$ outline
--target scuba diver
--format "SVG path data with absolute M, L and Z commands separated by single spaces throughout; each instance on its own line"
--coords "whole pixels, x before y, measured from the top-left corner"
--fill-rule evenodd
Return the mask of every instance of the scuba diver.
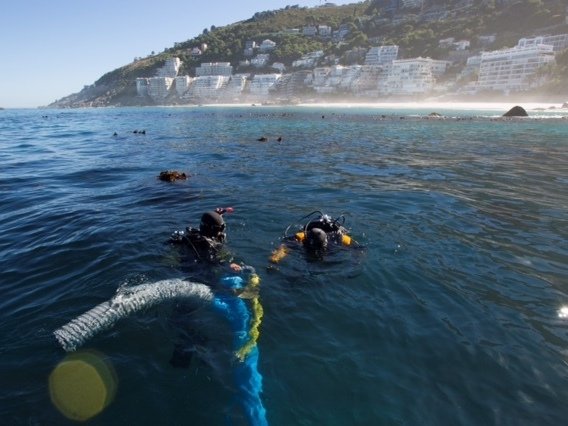
M 286 229 L 283 238 L 283 242 L 277 249 L 273 251 L 270 257 L 270 262 L 276 264 L 286 257 L 289 251 L 289 247 L 301 244 L 310 258 L 322 260 L 324 255 L 330 251 L 331 247 L 336 246 L 359 248 L 359 244 L 349 236 L 348 231 L 344 226 L 345 221 L 345 217 L 342 215 L 335 219 L 317 210 L 301 218 L 309 220 L 304 224 L 299 226 L 293 234 L 289 233 L 293 225 L 289 225 Z
M 179 245 L 186 249 L 186 254 L 192 259 L 194 263 L 201 262 L 205 262 L 217 265 L 223 265 L 230 261 L 229 266 L 232 272 L 242 273 L 255 273 L 254 268 L 246 265 L 233 262 L 231 253 L 223 247 L 227 239 L 226 226 L 223 216 L 226 213 L 233 213 L 234 209 L 231 206 L 226 208 L 217 208 L 202 214 L 199 228 L 188 227 L 183 231 L 174 231 L 170 237 L 169 242 L 173 244 Z
M 226 227 L 223 217 L 224 213 L 231 213 L 235 210 L 230 207 L 228 208 L 218 208 L 212 211 L 205 212 L 202 216 L 199 228 L 187 227 L 185 231 L 175 231 L 170 238 L 170 242 L 176 244 L 180 244 L 184 247 L 189 249 L 197 261 L 206 261 L 210 263 L 219 263 L 221 260 L 220 254 L 226 239 L 226 235 L 225 231 Z
M 183 231 L 174 231 L 170 237 L 169 243 L 182 247 L 186 256 L 182 263 L 190 264 L 189 269 L 198 281 L 204 281 L 217 291 L 232 296 L 240 296 L 246 290 L 242 287 L 231 287 L 223 286 L 223 277 L 230 275 L 242 275 L 246 278 L 256 275 L 254 267 L 234 262 L 231 253 L 224 247 L 227 240 L 226 227 L 223 214 L 235 212 L 231 206 L 226 208 L 219 208 L 203 213 L 200 221 L 199 228 L 189 226 Z M 187 319 L 194 311 L 191 307 L 184 305 L 178 305 L 172 322 L 179 330 L 186 330 L 179 338 L 179 342 L 175 344 L 174 350 L 170 362 L 174 367 L 187 368 L 190 364 L 193 353 L 199 344 L 204 344 L 206 339 L 198 334 L 192 334 L 193 330 L 187 327 Z M 242 295 L 243 299 L 247 297 L 250 289 L 246 289 L 247 293 Z M 204 263 L 206 264 L 196 268 L 196 263 Z M 225 269 L 228 263 L 229 270 Z
M 232 369 L 233 383 L 240 400 L 239 404 L 244 410 L 249 423 L 262 426 L 266 424 L 265 411 L 260 396 L 262 392 L 262 377 L 257 368 L 259 353 L 256 341 L 259 337 L 263 311 L 259 296 L 260 279 L 254 268 L 241 262 L 237 263 L 231 253 L 224 247 L 227 240 L 226 227 L 223 214 L 235 212 L 232 207 L 213 209 L 202 214 L 199 228 L 188 227 L 183 231 L 175 231 L 171 236 L 169 242 L 181 247 L 187 256 L 186 260 L 192 263 L 192 275 L 197 271 L 197 281 L 204 282 L 213 291 L 212 310 L 231 331 L 231 348 L 233 352 L 233 360 L 228 368 Z M 196 309 L 191 305 L 181 303 L 176 306 L 172 324 L 179 331 L 170 363 L 175 368 L 188 368 L 195 353 L 203 352 L 212 342 L 193 326 L 200 319 Z M 194 268 L 200 262 L 204 268 Z M 208 355 L 212 356 L 211 350 L 207 350 Z M 218 341 L 220 336 L 212 337 Z

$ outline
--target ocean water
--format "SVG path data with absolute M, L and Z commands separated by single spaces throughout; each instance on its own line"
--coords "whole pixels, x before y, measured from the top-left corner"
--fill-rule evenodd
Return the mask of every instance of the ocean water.
M 198 224 L 202 212 L 229 205 L 236 210 L 226 217 L 229 249 L 237 259 L 255 267 L 261 278 L 260 299 L 265 315 L 260 326 L 258 369 L 263 378 L 262 399 L 270 425 L 561 425 L 568 416 L 568 112 L 531 110 L 529 119 L 499 120 L 502 109 L 438 109 L 445 119 L 425 119 L 431 109 L 405 106 L 205 107 L 167 108 L 0 111 L 0 420 L 5 425 L 73 425 L 52 403 L 47 379 L 66 355 L 53 336 L 54 330 L 115 295 L 118 289 L 169 279 L 206 279 L 201 266 L 183 263 L 176 248 L 166 243 L 172 231 Z M 131 315 L 88 340 L 81 350 L 96 351 L 115 371 L 116 394 L 103 411 L 87 422 L 94 425 L 212 425 L 245 424 L 230 377 L 233 360 L 219 360 L 228 353 L 219 320 L 198 308 L 180 322 L 175 320 L 176 303 L 168 303 Z M 268 259 L 288 225 L 302 223 L 301 217 L 315 210 L 345 218 L 345 225 L 364 250 L 337 249 L 319 262 L 306 258 L 301 248 L 292 251 L 280 264 L 270 267 Z M 187 368 L 175 368 L 169 363 L 179 326 L 200 336 L 200 349 Z M 174 168 L 191 175 L 187 181 L 168 183 L 156 179 L 160 171 Z

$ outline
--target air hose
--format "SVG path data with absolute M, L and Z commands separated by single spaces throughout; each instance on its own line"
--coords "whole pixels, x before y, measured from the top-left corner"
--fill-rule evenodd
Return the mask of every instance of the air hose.
M 257 296 L 251 298 L 252 308 L 250 313 L 244 300 L 231 294 L 223 294 L 215 295 L 209 287 L 203 284 L 190 282 L 179 279 L 170 279 L 119 290 L 113 298 L 98 305 L 53 332 L 64 351 L 71 352 L 76 350 L 101 331 L 109 329 L 120 320 L 140 311 L 170 300 L 188 299 L 201 301 L 205 304 L 211 303 L 215 311 L 220 313 L 228 322 L 233 332 L 233 347 L 236 359 L 233 374 L 241 405 L 250 424 L 257 426 L 267 425 L 266 412 L 260 397 L 262 390 L 262 377 L 257 368 L 259 353 L 256 343 L 259 333 L 258 329 L 262 318 L 262 308 Z M 258 276 L 253 273 L 247 287 L 241 276 L 232 276 L 221 278 L 221 284 L 227 288 L 238 290 L 256 289 L 260 282 Z

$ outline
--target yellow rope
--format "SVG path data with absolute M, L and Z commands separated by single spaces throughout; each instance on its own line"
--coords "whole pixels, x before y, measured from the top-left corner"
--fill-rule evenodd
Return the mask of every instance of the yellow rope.
M 263 313 L 263 309 L 258 296 L 255 296 L 251 301 L 252 318 L 249 333 L 249 339 L 236 353 L 237 358 L 241 361 L 243 361 L 256 345 L 257 340 L 258 340 L 260 333 L 259 329 L 262 321 Z M 257 274 L 252 274 L 245 290 L 256 290 L 260 285 L 260 279 Z

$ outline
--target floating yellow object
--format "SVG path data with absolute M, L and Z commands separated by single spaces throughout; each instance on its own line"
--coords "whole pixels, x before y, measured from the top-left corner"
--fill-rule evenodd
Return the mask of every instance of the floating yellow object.
M 351 244 L 352 240 L 350 236 L 345 234 L 343 235 L 342 236 L 342 244 L 346 246 L 352 245 Z
M 287 247 L 284 245 L 280 245 L 277 249 L 272 252 L 272 254 L 270 258 L 270 262 L 274 263 L 278 263 L 287 255 L 288 251 Z
M 116 392 L 117 382 L 114 370 L 110 364 L 104 360 L 102 355 L 92 351 L 71 354 L 58 364 L 49 376 L 49 389 L 52 402 L 64 416 L 72 420 L 85 421 L 95 416 L 104 410 L 112 401 Z

